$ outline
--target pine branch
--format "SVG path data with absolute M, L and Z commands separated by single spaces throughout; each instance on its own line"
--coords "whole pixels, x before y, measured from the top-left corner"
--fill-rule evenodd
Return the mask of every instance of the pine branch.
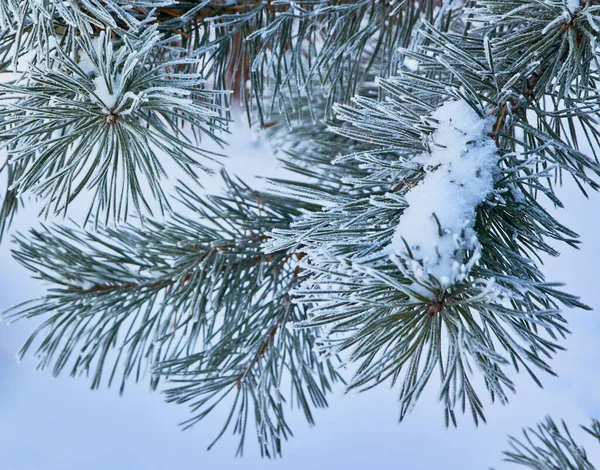
M 232 412 L 245 416 L 252 396 L 261 452 L 269 457 L 280 453 L 281 441 L 291 434 L 284 415 L 283 381 L 291 381 L 293 385 L 291 397 L 303 410 L 309 422 L 313 422 L 312 407 L 326 407 L 326 396 L 332 383 L 340 379 L 331 362 L 318 362 L 312 350 L 315 333 L 288 331 L 284 325 L 305 319 L 305 309 L 290 302 L 289 294 L 300 274 L 297 264 L 300 257 L 293 249 L 265 255 L 260 247 L 266 238 L 263 228 L 286 225 L 301 212 L 296 202 L 285 198 L 258 193 L 224 175 L 228 188 L 227 195 L 204 200 L 189 188 L 181 187 L 180 198 L 191 216 L 174 215 L 168 223 L 147 221 L 144 227 L 127 226 L 93 232 L 56 226 L 18 237 L 14 258 L 53 286 L 44 298 L 15 307 L 9 316 L 14 319 L 43 319 L 42 323 L 22 349 L 21 356 L 34 349 L 41 368 L 51 367 L 56 376 L 66 368 L 73 375 L 92 375 L 92 388 L 99 387 L 108 369 L 108 385 L 121 373 L 121 393 L 128 379 L 140 380 L 149 368 L 151 385 L 156 388 L 162 375 L 178 385 L 167 393 L 168 401 L 190 402 L 198 414 L 189 420 L 188 426 L 200 420 L 231 393 L 245 396 L 243 403 L 234 402 Z M 238 453 L 243 450 L 247 421 L 243 417 L 243 425 L 235 425 L 234 432 L 242 434 Z
M 364 71 L 354 62 L 353 55 L 363 56 L 366 43 L 375 38 L 388 55 L 394 54 L 389 40 L 393 33 L 403 28 L 405 20 L 423 9 L 423 5 L 416 7 L 410 2 L 395 5 L 367 0 L 349 2 L 345 1 L 313 1 L 262 3 L 251 2 L 232 6 L 236 11 L 250 9 L 246 12 L 210 16 L 211 10 L 206 10 L 209 16 L 198 25 L 209 25 L 216 36 L 215 40 L 209 39 L 208 32 L 193 35 L 184 45 L 197 54 L 206 54 L 205 75 L 216 77 L 216 88 L 233 89 L 247 111 L 255 105 L 260 125 L 264 125 L 277 108 L 293 106 L 305 97 L 310 98 L 315 81 L 327 89 L 332 101 L 348 99 L 355 92 Z M 276 88 L 268 102 L 262 96 L 271 84 Z M 195 28 L 197 24 L 190 15 L 188 28 Z M 227 78 L 227 71 L 236 70 Z M 198 13 L 205 11 L 202 7 Z
M 527 428 L 523 430 L 523 441 L 510 436 L 511 450 L 504 452 L 506 461 L 524 467 L 537 470 L 593 470 L 597 468 L 588 460 L 585 449 L 576 443 L 564 421 L 560 427 L 548 416 L 544 421 L 538 424 L 537 429 Z M 591 429 L 581 426 L 586 431 L 600 441 L 600 422 L 592 420 Z
M 238 453 L 243 451 L 248 425 L 254 420 L 262 456 L 277 456 L 290 433 L 283 405 L 298 405 L 312 425 L 314 408 L 326 406 L 326 395 L 339 376 L 334 367 L 338 353 L 345 352 L 358 368 L 348 388 L 365 390 L 387 381 L 399 386 L 401 420 L 410 412 L 434 375 L 438 374 L 446 424 L 457 424 L 457 411 L 470 412 L 476 424 L 485 419 L 483 401 L 473 375 L 483 377 L 488 397 L 504 404 L 515 387 L 508 372 L 524 370 L 541 386 L 540 373 L 554 374 L 550 363 L 568 330 L 562 307 L 588 308 L 545 278 L 539 266 L 544 255 L 557 256 L 556 242 L 577 248 L 577 235 L 549 214 L 542 202 L 563 206 L 554 189 L 567 174 L 584 190 L 599 188 L 598 67 L 596 52 L 600 7 L 594 1 L 524 0 L 466 2 L 282 1 L 132 2 L 85 0 L 21 2 L 11 0 L 0 4 L 0 70 L 15 74 L 14 81 L 0 86 L 0 145 L 9 152 L 4 169 L 10 187 L 0 214 L 0 231 L 10 222 L 22 193 L 30 192 L 46 201 L 46 212 L 65 212 L 79 193 L 96 191 L 88 216 L 98 222 L 121 222 L 131 211 L 142 216 L 155 198 L 162 210 L 170 207 L 159 180 L 165 173 L 156 151 L 164 152 L 195 179 L 196 157 L 213 157 L 197 147 L 201 133 L 221 143 L 230 96 L 213 90 L 232 88 L 251 122 L 256 119 L 285 153 L 284 165 L 307 180 L 274 179 L 275 188 L 261 194 L 228 177 L 226 195 L 203 197 L 187 186 L 179 189 L 184 208 L 172 213 L 168 222 L 152 221 L 98 231 L 53 227 L 17 237 L 16 259 L 54 287 L 45 297 L 13 309 L 14 317 L 44 320 L 22 351 L 35 349 L 42 367 L 92 375 L 92 387 L 100 386 L 105 368 L 112 369 L 108 383 L 122 373 L 121 385 L 151 369 L 151 385 L 168 380 L 167 400 L 192 406 L 191 426 L 224 405 L 229 411 L 217 440 L 229 430 L 240 437 Z M 584 451 L 549 419 L 525 445 L 515 440 L 511 461 L 535 468 L 589 468 Z M 17 70 L 26 55 L 31 60 L 26 71 Z M 589 433 L 600 436 L 600 425 L 594 421 Z
M 473 11 L 475 23 L 482 21 L 481 29 L 492 37 L 497 36 L 491 43 L 495 64 L 506 83 L 516 80 L 531 87 L 530 95 L 554 91 L 560 99 L 575 95 L 580 98 L 593 91 L 596 83 L 597 58 L 595 53 L 596 41 L 599 32 L 597 24 L 600 8 L 595 1 L 581 1 L 576 8 L 569 7 L 563 0 L 539 2 L 527 0 L 512 0 L 504 2 L 482 0 Z M 522 93 L 527 98 L 528 92 Z
M 504 371 L 507 367 L 522 368 L 539 384 L 536 369 L 553 374 L 547 360 L 561 349 L 558 339 L 568 333 L 559 305 L 587 308 L 574 297 L 557 290 L 554 284 L 547 283 L 533 261 L 543 253 L 558 255 L 546 239 L 557 240 L 576 247 L 576 234 L 551 217 L 536 200 L 540 192 L 559 205 L 550 178 L 565 170 L 582 183 L 597 189 L 598 164 L 571 145 L 572 128 L 547 125 L 547 115 L 555 122 L 576 116 L 584 123 L 595 120 L 595 111 L 586 109 L 576 97 L 565 99 L 549 111 L 537 106 L 549 96 L 559 98 L 554 88 L 539 89 L 540 81 L 532 78 L 524 92 L 506 81 L 490 51 L 489 40 L 478 33 L 442 32 L 428 25 L 421 32 L 423 40 L 419 49 L 404 51 L 405 58 L 418 62 L 415 70 L 379 82 L 389 99 L 355 97 L 353 105 L 336 105 L 337 118 L 348 125 L 333 128 L 342 137 L 364 142 L 369 148 L 342 158 L 358 162 L 370 175 L 352 180 L 355 194 L 345 190 L 324 213 L 312 213 L 289 228 L 273 230 L 272 249 L 302 243 L 307 256 L 302 265 L 310 274 L 295 292 L 301 301 L 312 305 L 310 318 L 302 327 L 327 327 L 331 334 L 323 338 L 326 350 L 336 353 L 347 349 L 360 367 L 349 387 L 367 389 L 389 379 L 400 384 L 401 420 L 413 408 L 433 373 L 439 372 L 441 379 L 440 397 L 445 406 L 446 423 L 456 424 L 455 408 L 469 409 L 476 423 L 484 418 L 482 403 L 470 379 L 475 369 L 483 375 L 491 399 L 506 403 L 514 386 Z M 480 194 L 461 230 L 447 228 L 452 219 L 440 212 L 420 215 L 422 225 L 404 227 L 412 204 L 428 198 L 423 186 L 430 177 L 436 181 L 435 191 L 451 190 L 455 206 L 463 207 L 454 197 L 485 177 L 492 185 Z M 477 173 L 464 173 L 444 161 L 455 153 L 463 160 L 476 157 Z M 439 245 L 427 247 L 426 223 L 439 232 Z M 518 100 L 519 110 L 504 105 L 507 96 L 526 96 Z M 440 264 L 453 262 L 457 267 L 438 275 Z M 454 170 L 465 189 L 452 189 Z M 441 245 L 445 237 L 454 244 L 448 255 Z M 526 110 L 537 113 L 537 122 L 529 123 Z M 482 162 L 485 155 L 494 166 L 492 171 Z M 482 126 L 482 133 L 472 137 L 473 127 Z M 412 242 L 399 238 L 399 233 L 412 235 Z M 455 150 L 450 134 L 460 140 Z M 444 114 L 443 109 L 458 109 L 454 114 Z M 433 154 L 439 163 L 426 163 Z M 496 113 L 495 123 L 486 117 Z M 451 175 L 441 179 L 442 169 Z M 419 254 L 429 249 L 432 256 Z M 413 210 L 414 221 L 420 216 Z
M 165 154 L 187 173 L 194 176 L 196 168 L 206 170 L 195 157 L 212 158 L 212 152 L 200 150 L 197 143 L 201 133 L 221 143 L 218 133 L 226 125 L 215 97 L 220 93 L 202 88 L 204 81 L 197 74 L 179 73 L 173 70 L 187 60 L 166 60 L 160 55 L 161 39 L 155 28 L 147 28 L 136 42 L 125 41 L 121 47 L 113 49 L 110 33 L 102 33 L 97 40 L 83 34 L 76 39 L 79 53 L 84 58 L 78 63 L 58 47 L 49 61 L 31 69 L 21 83 L 0 85 L 3 118 L 0 140 L 8 153 L 8 165 L 20 167 L 10 188 L 19 194 L 32 193 L 45 200 L 46 213 L 67 212 L 70 204 L 83 192 L 92 192 L 94 197 L 87 216 L 105 222 L 125 220 L 132 209 L 137 214 L 153 211 L 149 198 L 156 199 L 162 212 L 169 206 L 160 180 L 167 175 L 159 156 Z

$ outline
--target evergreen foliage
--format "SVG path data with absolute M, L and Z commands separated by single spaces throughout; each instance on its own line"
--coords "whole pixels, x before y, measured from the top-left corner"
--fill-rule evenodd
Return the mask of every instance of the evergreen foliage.
M 149 379 L 153 388 L 165 388 L 168 401 L 188 404 L 194 413 L 186 425 L 193 425 L 215 409 L 224 409 L 225 423 L 217 438 L 229 430 L 240 435 L 238 453 L 242 452 L 249 423 L 255 425 L 261 455 L 276 456 L 291 433 L 284 414 L 285 406 L 300 407 L 311 424 L 314 408 L 324 407 L 343 361 L 354 367 L 347 387 L 365 390 L 389 381 L 398 388 L 401 420 L 409 413 L 426 387 L 438 386 L 446 425 L 458 425 L 458 415 L 469 412 L 476 424 L 485 419 L 483 394 L 505 405 L 516 390 L 510 373 L 523 370 L 540 386 L 569 329 L 563 308 L 588 308 L 541 272 L 542 256 L 558 256 L 557 245 L 578 247 L 578 235 L 548 213 L 547 204 L 563 207 L 555 189 L 565 177 L 574 180 L 584 194 L 600 186 L 600 149 L 597 40 L 600 34 L 600 6 L 591 0 L 357 1 L 336 0 L 220 1 L 11 0 L 0 3 L 0 142 L 6 186 L 0 218 L 0 231 L 6 231 L 17 208 L 30 194 L 43 204 L 45 216 L 70 213 L 69 206 L 84 193 L 91 202 L 80 225 L 53 222 L 14 237 L 14 258 L 51 286 L 46 296 L 11 309 L 9 317 L 42 321 L 21 352 L 33 351 L 43 368 L 91 376 L 91 386 Z M 281 162 L 295 177 L 271 179 L 269 189 L 258 191 L 223 171 L 224 193 L 205 197 L 196 185 L 180 183 L 176 196 L 164 190 L 166 158 L 172 160 L 194 181 L 205 160 L 221 157 L 205 149 L 203 138 L 226 144 L 228 124 L 239 108 L 279 151 Z M 509 461 L 534 468 L 593 468 L 568 433 L 549 419 L 506 453 Z M 595 420 L 590 432 L 598 437 L 600 427 Z
M 596 468 L 588 459 L 584 448 L 578 445 L 571 435 L 568 427 L 563 421 L 559 427 L 552 418 L 546 417 L 545 421 L 539 423 L 535 429 L 528 428 L 523 431 L 523 442 L 511 436 L 510 440 L 511 450 L 505 452 L 506 460 L 524 467 L 536 470 L 592 470 Z M 593 419 L 589 428 L 581 426 L 589 435 L 600 441 L 600 422 Z

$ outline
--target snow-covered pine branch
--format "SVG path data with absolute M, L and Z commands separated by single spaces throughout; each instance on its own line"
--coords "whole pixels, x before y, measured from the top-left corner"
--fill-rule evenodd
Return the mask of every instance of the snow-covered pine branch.
M 569 176 L 585 191 L 598 189 L 600 143 L 597 45 L 600 7 L 594 1 L 546 0 L 410 1 L 390 2 L 331 0 L 166 2 L 161 1 L 13 0 L 0 3 L 0 69 L 3 73 L 0 143 L 9 153 L 3 168 L 9 181 L 0 227 L 4 229 L 27 190 L 45 200 L 47 211 L 63 211 L 85 189 L 96 195 L 88 213 L 116 225 L 95 231 L 55 226 L 17 237 L 16 259 L 53 286 L 44 298 L 15 308 L 14 317 L 45 320 L 24 349 L 37 347 L 42 367 L 92 374 L 95 387 L 108 367 L 125 381 L 152 369 L 151 384 L 165 377 L 168 401 L 191 405 L 193 425 L 229 398 L 231 407 L 220 436 L 228 429 L 240 434 L 241 453 L 252 413 L 262 455 L 275 456 L 291 433 L 283 410 L 287 400 L 300 407 L 311 424 L 313 408 L 326 406 L 326 395 L 340 375 L 336 368 L 338 352 L 355 371 L 348 387 L 364 390 L 389 380 L 399 388 L 400 418 L 406 417 L 436 373 L 446 424 L 458 424 L 457 413 L 471 412 L 476 424 L 485 419 L 482 394 L 504 404 L 516 389 L 510 373 L 523 370 L 541 385 L 541 374 L 553 374 L 551 362 L 569 328 L 561 308 L 587 306 L 546 280 L 539 264 L 543 255 L 558 256 L 557 245 L 578 246 L 577 234 L 550 215 L 545 204 L 562 205 L 554 186 Z M 167 207 L 160 150 L 195 178 L 196 155 L 211 157 L 186 131 L 220 141 L 227 124 L 225 104 L 240 103 L 249 122 L 260 124 L 296 178 L 274 178 L 271 190 L 259 193 L 230 178 L 224 195 L 207 197 L 185 186 L 179 191 L 185 208 L 139 225 L 118 225 L 132 207 L 141 216 L 153 197 Z
M 550 240 L 576 246 L 576 235 L 550 216 L 537 200 L 541 195 L 560 205 L 549 177 L 567 173 L 584 185 L 597 188 L 598 163 L 578 150 L 573 129 L 564 125 L 572 116 L 557 103 L 553 112 L 543 103 L 554 96 L 555 88 L 537 88 L 535 79 L 517 82 L 495 70 L 489 38 L 477 30 L 471 34 L 444 32 L 428 25 L 420 32 L 427 41 L 415 50 L 403 52 L 414 61 L 411 69 L 380 83 L 386 99 L 356 98 L 353 105 L 340 105 L 336 107 L 341 124 L 333 129 L 340 135 L 370 144 L 372 148 L 343 157 L 343 161 L 354 160 L 371 174 L 351 180 L 355 191 L 324 210 L 294 222 L 289 229 L 272 231 L 271 247 L 301 243 L 307 255 L 302 264 L 309 273 L 296 291 L 300 302 L 312 304 L 311 319 L 298 327 L 324 326 L 328 334 L 320 340 L 331 353 L 347 352 L 360 366 L 350 385 L 364 390 L 389 379 L 400 384 L 401 419 L 411 410 L 435 371 L 441 374 L 440 397 L 445 407 L 446 421 L 456 423 L 455 407 L 469 408 L 476 422 L 485 417 L 474 374 L 482 374 L 491 399 L 506 403 L 514 387 L 506 368 L 524 368 L 538 384 L 538 371 L 553 373 L 547 359 L 561 349 L 558 339 L 568 332 L 559 306 L 586 308 L 576 298 L 556 289 L 556 284 L 546 282 L 535 261 L 542 253 L 558 255 Z M 572 111 L 583 125 L 590 128 L 596 113 L 576 105 Z M 526 69 L 520 73 L 535 77 L 536 69 Z M 537 121 L 529 121 L 528 113 L 536 115 Z

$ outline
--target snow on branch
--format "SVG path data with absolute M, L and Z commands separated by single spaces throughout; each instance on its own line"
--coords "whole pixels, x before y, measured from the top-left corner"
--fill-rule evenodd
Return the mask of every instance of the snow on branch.
M 480 118 L 474 110 L 464 101 L 449 101 L 439 107 L 432 116 L 439 124 L 429 143 L 430 151 L 418 157 L 417 161 L 422 164 L 425 175 L 422 181 L 404 196 L 409 207 L 404 211 L 392 241 L 391 251 L 417 279 L 426 281 L 433 277 L 444 289 L 464 279 L 478 258 L 479 243 L 474 228 L 477 206 L 484 201 L 493 190 L 493 174 L 498 161 L 495 144 L 489 135 L 494 120 Z

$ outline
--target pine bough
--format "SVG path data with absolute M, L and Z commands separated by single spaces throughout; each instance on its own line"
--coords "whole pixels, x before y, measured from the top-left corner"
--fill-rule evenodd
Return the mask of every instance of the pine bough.
M 238 451 L 242 452 L 248 423 L 254 423 L 262 455 L 275 456 L 291 433 L 283 413 L 287 405 L 298 406 L 312 424 L 312 408 L 325 406 L 342 361 L 355 366 L 347 387 L 364 390 L 389 381 L 397 385 L 402 420 L 437 375 L 446 424 L 457 425 L 459 413 L 469 412 L 476 423 L 485 420 L 482 393 L 504 404 L 515 389 L 510 373 L 523 370 L 541 385 L 540 374 L 554 374 L 550 364 L 569 328 L 560 309 L 587 306 L 545 278 L 538 266 L 543 255 L 557 256 L 556 242 L 577 247 L 577 235 L 546 212 L 544 202 L 562 206 L 554 188 L 565 178 L 573 179 L 583 192 L 598 189 L 599 114 L 597 39 L 600 33 L 600 6 L 593 1 L 534 0 L 414 1 L 145 1 L 10 0 L 0 5 L 0 141 L 6 185 L 0 221 L 3 232 L 27 194 L 41 202 L 45 215 L 68 214 L 75 199 L 91 200 L 81 228 L 53 223 L 15 237 L 15 258 L 52 287 L 46 296 L 11 309 L 9 317 L 43 320 L 21 353 L 33 350 L 41 366 L 92 376 L 92 387 L 119 379 L 122 391 L 127 380 L 149 376 L 154 389 L 165 382 L 167 400 L 192 406 L 190 426 L 217 408 L 230 407 L 220 437 L 230 428 L 241 436 Z M 271 180 L 271 189 L 259 192 L 222 172 L 225 188 L 222 195 L 206 196 L 182 182 L 174 199 L 163 190 L 164 158 L 170 158 L 194 180 L 204 158 L 219 159 L 219 155 L 202 149 L 201 137 L 225 144 L 230 110 L 239 106 L 280 152 L 281 162 L 299 178 Z M 534 468 L 592 468 L 581 448 L 549 419 L 506 454 L 508 461 Z M 166 217 L 151 217 L 155 204 Z M 597 421 L 588 432 L 598 437 Z

